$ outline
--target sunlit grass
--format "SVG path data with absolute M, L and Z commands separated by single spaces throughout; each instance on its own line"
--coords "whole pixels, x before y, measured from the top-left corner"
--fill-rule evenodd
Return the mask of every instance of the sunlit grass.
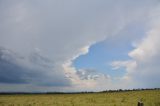
M 145 106 L 160 106 L 160 90 L 148 90 L 146 91 L 134 91 L 122 92 L 104 93 L 83 94 L 34 94 L 16 95 L 0 95 L 0 106 L 137 106 L 137 103 L 141 98 Z

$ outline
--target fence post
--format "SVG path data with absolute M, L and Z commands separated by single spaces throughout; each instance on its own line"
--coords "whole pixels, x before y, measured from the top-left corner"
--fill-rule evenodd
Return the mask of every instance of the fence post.
M 138 102 L 138 106 L 143 106 L 145 105 L 141 102 Z

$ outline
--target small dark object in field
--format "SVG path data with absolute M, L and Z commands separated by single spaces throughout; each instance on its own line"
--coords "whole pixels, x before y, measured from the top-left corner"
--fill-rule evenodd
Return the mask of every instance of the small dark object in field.
M 145 105 L 141 102 L 138 102 L 138 106 L 143 106 Z

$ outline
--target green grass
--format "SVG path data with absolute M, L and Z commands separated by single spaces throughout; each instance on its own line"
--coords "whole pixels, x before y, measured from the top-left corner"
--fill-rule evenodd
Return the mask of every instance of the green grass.
M 142 99 L 144 106 L 160 106 L 160 90 L 147 90 L 143 91 L 134 91 L 122 92 L 104 93 L 83 94 L 34 94 L 16 95 L 0 95 L 0 106 L 137 106 L 137 103 L 139 99 Z

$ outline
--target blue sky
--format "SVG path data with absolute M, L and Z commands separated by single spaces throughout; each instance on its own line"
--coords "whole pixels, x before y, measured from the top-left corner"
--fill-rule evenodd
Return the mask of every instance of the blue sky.
M 98 70 L 98 71 L 109 75 L 113 77 L 118 77 L 122 76 L 126 73 L 124 68 L 120 69 L 117 71 L 113 70 L 111 65 L 110 65 L 112 61 L 119 60 L 127 60 L 131 58 L 128 56 L 128 52 L 132 50 L 134 47 L 133 42 L 138 40 L 145 36 L 145 26 L 142 24 L 137 22 L 137 25 L 136 23 L 126 26 L 127 27 L 118 33 L 120 37 L 116 38 L 116 40 L 112 37 L 106 39 L 93 45 L 89 48 L 89 53 L 80 56 L 76 59 L 74 60 L 73 65 L 78 69 L 91 69 Z M 129 38 L 128 35 L 128 34 L 130 34 Z
M 127 53 L 129 48 L 120 48 L 115 46 L 115 47 L 109 49 L 109 47 L 107 47 L 107 42 L 106 44 L 105 41 L 101 42 L 90 47 L 89 52 L 88 54 L 84 55 L 81 56 L 77 58 L 74 62 L 74 66 L 79 69 L 86 69 L 84 68 L 89 69 L 87 68 L 92 69 L 98 70 L 104 73 L 106 73 L 113 76 L 120 76 L 118 75 L 125 73 L 122 71 L 113 71 L 111 66 L 110 65 L 111 62 L 118 59 L 123 59 L 123 60 L 128 58 Z
M 160 4 L 159 0 L 119 0 L 121 1 L 113 0 L 36 0 L 32 1 L 26 0 L 16 0 L 12 1 L 8 0 L 0 0 L 0 78 L 0 91 L 37 91 L 73 91 L 97 91 L 111 89 L 146 88 L 160 87 L 160 70 L 160 50 L 159 46 L 160 34 Z

